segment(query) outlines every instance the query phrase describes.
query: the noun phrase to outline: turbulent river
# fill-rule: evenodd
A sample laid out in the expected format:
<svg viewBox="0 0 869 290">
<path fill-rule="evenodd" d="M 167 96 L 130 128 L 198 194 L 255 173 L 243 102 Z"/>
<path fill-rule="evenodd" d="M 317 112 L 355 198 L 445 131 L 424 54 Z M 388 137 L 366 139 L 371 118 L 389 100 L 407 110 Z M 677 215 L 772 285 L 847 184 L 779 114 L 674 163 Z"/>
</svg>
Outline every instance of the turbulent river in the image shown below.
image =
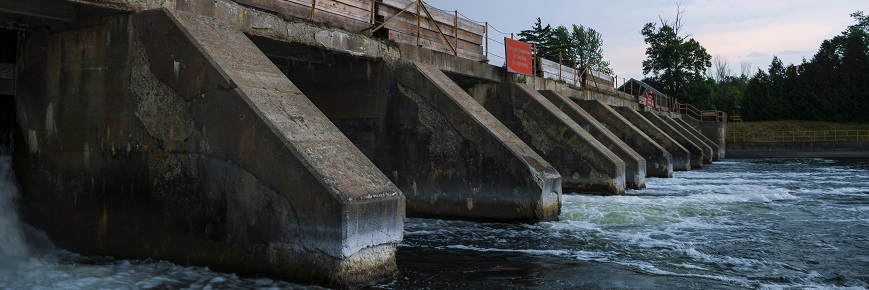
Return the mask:
<svg viewBox="0 0 869 290">
<path fill-rule="evenodd" d="M 647 189 L 627 192 L 626 196 L 610 197 L 564 194 L 561 221 L 536 224 L 501 224 L 419 219 L 408 219 L 397 259 L 400 272 L 394 279 L 372 287 L 385 289 L 522 288 L 566 289 L 731 289 L 738 288 L 787 289 L 866 289 L 869 285 L 869 160 L 783 159 L 758 159 L 754 160 L 726 160 L 689 172 L 676 172 L 673 179 L 647 179 Z M 40 232 L 19 223 L 15 203 L 18 194 L 7 157 L 0 164 L 0 255 L 0 288 L 80 289 L 85 288 L 310 288 L 276 280 L 240 277 L 196 267 L 184 267 L 161 261 L 117 260 L 99 257 L 83 257 L 52 247 Z"/>
</svg>

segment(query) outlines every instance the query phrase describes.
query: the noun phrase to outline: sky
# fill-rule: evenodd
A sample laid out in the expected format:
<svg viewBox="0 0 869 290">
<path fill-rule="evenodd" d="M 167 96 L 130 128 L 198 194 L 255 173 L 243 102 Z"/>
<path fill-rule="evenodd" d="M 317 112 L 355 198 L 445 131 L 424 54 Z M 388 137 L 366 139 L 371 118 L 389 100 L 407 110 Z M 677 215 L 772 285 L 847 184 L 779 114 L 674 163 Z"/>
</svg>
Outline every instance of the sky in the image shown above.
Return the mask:
<svg viewBox="0 0 869 290">
<path fill-rule="evenodd" d="M 774 56 L 778 56 L 786 64 L 797 64 L 812 58 L 823 40 L 839 35 L 848 26 L 855 23 L 849 15 L 857 10 L 869 13 L 869 0 L 793 0 L 789 1 L 767 0 L 630 0 L 623 1 L 547 0 L 425 0 L 427 4 L 443 10 L 456 10 L 467 18 L 482 22 L 487 21 L 494 29 L 490 29 L 490 38 L 495 39 L 503 38 L 495 29 L 508 34 L 530 29 L 538 17 L 546 24 L 553 26 L 578 24 L 595 29 L 602 34 L 604 59 L 609 60 L 618 78 L 642 78 L 642 62 L 645 58 L 646 45 L 640 32 L 645 23 L 654 22 L 660 26 L 660 19 L 674 21 L 678 3 L 686 11 L 682 14 L 683 32 L 698 41 L 710 55 L 721 57 L 727 61 L 735 74 L 740 72 L 741 62 L 751 63 L 752 73 L 759 68 L 766 70 Z M 503 45 L 491 42 L 490 54 L 503 56 Z M 490 55 L 490 64 L 503 65 L 503 59 Z"/>
</svg>

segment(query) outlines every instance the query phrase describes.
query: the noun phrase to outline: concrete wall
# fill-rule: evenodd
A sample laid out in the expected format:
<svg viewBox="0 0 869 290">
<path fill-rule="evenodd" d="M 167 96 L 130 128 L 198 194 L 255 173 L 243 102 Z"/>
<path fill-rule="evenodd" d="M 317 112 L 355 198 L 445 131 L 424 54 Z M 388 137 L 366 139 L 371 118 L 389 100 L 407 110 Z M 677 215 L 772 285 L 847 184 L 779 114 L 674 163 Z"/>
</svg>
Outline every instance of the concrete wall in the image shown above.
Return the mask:
<svg viewBox="0 0 869 290">
<path fill-rule="evenodd" d="M 374 148 L 368 151 L 381 156 L 373 158 L 387 174 L 391 174 L 408 197 L 408 213 L 416 216 L 481 220 L 538 222 L 559 219 L 563 177 L 545 160 L 521 140 L 441 71 L 425 64 L 412 61 L 393 61 L 388 64 L 396 81 L 397 90 L 390 93 L 393 103 L 387 117 L 396 122 L 386 125 L 393 128 L 390 133 L 395 150 L 387 148 Z"/>
<path fill-rule="evenodd" d="M 726 151 L 727 144 L 726 142 L 727 122 L 702 122 L 700 126 L 700 132 L 712 141 L 718 144 L 719 148 L 718 154 L 720 159 L 724 159 L 726 155 L 727 149 Z"/>
<path fill-rule="evenodd" d="M 630 122 L 653 140 L 669 152 L 673 158 L 674 170 L 679 171 L 685 171 L 698 168 L 702 168 L 702 157 L 689 150 L 676 140 L 650 121 L 640 113 L 629 108 L 614 107 L 614 109 L 623 117 Z"/>
<path fill-rule="evenodd" d="M 654 177 L 671 178 L 675 166 L 679 168 L 690 168 L 690 163 L 687 158 L 675 160 L 669 152 L 613 109 L 609 106 L 597 100 L 589 101 L 577 101 L 578 105 L 606 127 L 611 132 L 626 143 L 645 159 L 647 176 Z"/>
<path fill-rule="evenodd" d="M 354 144 L 406 193 L 409 216 L 492 221 L 516 221 L 533 222 L 558 219 L 560 205 L 560 174 L 476 103 L 439 70 L 424 64 L 404 61 L 394 62 L 343 55 L 334 55 L 325 61 L 287 61 L 299 57 L 299 51 L 311 51 L 310 47 L 293 48 L 294 44 L 262 42 L 255 41 L 289 77 L 340 129 Z"/>
<path fill-rule="evenodd" d="M 657 113 L 649 111 L 640 112 L 646 119 L 687 149 L 691 152 L 692 168 L 702 168 L 703 164 L 711 163 L 711 159 L 709 154 L 711 154 L 711 148 L 709 148 L 704 144 L 696 144 L 687 137 L 679 132 L 660 117 Z"/>
<path fill-rule="evenodd" d="M 607 194 L 623 194 L 625 189 L 625 163 L 591 135 L 530 86 L 516 83 L 482 83 L 470 88 L 471 96 L 487 110 L 554 166 L 561 173 L 563 190 L 570 191 L 593 192 Z"/>
<path fill-rule="evenodd" d="M 701 134 L 689 126 L 685 127 L 673 118 L 669 116 L 659 116 L 659 117 L 681 134 L 689 139 L 695 144 L 702 146 L 704 146 L 704 162 L 711 163 L 711 162 L 720 160 L 718 157 L 718 146 L 710 141 Z M 705 150 L 707 147 L 709 150 Z"/>
<path fill-rule="evenodd" d="M 668 121 L 674 122 L 695 136 L 713 149 L 712 156 L 713 161 L 718 161 L 723 159 L 724 151 L 720 146 L 718 142 L 713 141 L 696 128 L 687 122 L 682 118 L 672 118 Z M 726 127 L 726 122 L 722 122 Z"/>
<path fill-rule="evenodd" d="M 553 91 L 545 90 L 540 92 L 543 96 L 557 107 L 608 149 L 617 155 L 626 164 L 626 187 L 632 189 L 640 189 L 645 188 L 645 178 L 647 174 L 647 163 L 644 158 L 627 144 L 620 139 L 592 116 L 573 101 L 568 99 Z"/>
<path fill-rule="evenodd" d="M 342 287 L 363 285 L 395 273 L 395 245 L 403 237 L 404 197 L 256 48 L 235 26 L 210 18 L 177 12 L 155 11 L 133 15 L 121 14 L 103 18 L 99 25 L 61 31 L 35 30 L 28 34 L 20 83 L 18 122 L 25 136 L 22 150 L 15 151 L 27 219 L 46 231 L 56 244 L 79 253 L 132 258 L 154 258 L 236 272 L 249 273 Z"/>
</svg>

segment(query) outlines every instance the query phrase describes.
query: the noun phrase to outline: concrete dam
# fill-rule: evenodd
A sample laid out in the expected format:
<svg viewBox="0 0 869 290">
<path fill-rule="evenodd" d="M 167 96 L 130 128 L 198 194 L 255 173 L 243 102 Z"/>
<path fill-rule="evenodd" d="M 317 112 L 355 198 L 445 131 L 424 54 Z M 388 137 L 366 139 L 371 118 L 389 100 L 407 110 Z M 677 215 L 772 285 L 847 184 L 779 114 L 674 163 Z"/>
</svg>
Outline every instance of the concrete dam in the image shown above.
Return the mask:
<svg viewBox="0 0 869 290">
<path fill-rule="evenodd" d="M 539 222 L 559 219 L 562 193 L 621 194 L 627 189 L 644 189 L 646 177 L 670 178 L 674 171 L 694 170 L 725 157 L 724 122 L 692 119 L 670 111 L 644 107 L 634 101 L 539 77 L 520 77 L 467 55 L 475 46 L 460 44 L 458 22 L 453 31 L 457 48 L 451 54 L 436 45 L 412 44 L 398 36 L 358 33 L 359 28 L 386 21 L 389 1 L 346 1 L 370 8 L 371 23 L 317 21 L 312 8 L 299 10 L 288 1 L 242 0 L 56 0 L 14 1 L 0 2 L 0 88 L 2 141 L 9 145 L 21 189 L 22 219 L 46 232 L 53 242 L 76 253 L 142 259 L 151 258 L 245 274 L 260 275 L 336 287 L 357 287 L 390 276 L 396 271 L 395 256 L 406 216 L 491 222 Z M 314 1 L 313 8 L 339 11 L 340 1 Z"/>
</svg>

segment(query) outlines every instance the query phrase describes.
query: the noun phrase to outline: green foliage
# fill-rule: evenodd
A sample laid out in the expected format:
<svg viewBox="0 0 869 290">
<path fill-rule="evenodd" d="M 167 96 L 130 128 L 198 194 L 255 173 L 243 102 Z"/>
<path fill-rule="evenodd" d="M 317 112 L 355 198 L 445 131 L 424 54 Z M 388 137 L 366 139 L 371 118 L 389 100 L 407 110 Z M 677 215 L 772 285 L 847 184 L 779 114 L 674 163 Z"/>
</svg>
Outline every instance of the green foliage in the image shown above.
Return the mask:
<svg viewBox="0 0 869 290">
<path fill-rule="evenodd" d="M 574 24 L 572 30 L 570 37 L 570 45 L 576 61 L 576 68 L 582 68 L 588 66 L 598 71 L 608 74 L 613 74 L 613 71 L 610 67 L 610 62 L 603 59 L 602 45 L 603 45 L 602 35 L 592 28 Z"/>
<path fill-rule="evenodd" d="M 821 43 L 818 51 L 810 61 L 804 60 L 799 66 L 786 66 L 775 56 L 767 72 L 760 71 L 751 78 L 745 91 L 743 99 L 745 120 L 779 120 L 792 119 L 843 122 L 869 122 L 869 18 L 860 11 L 851 14 L 857 23 L 847 28 L 842 34 Z"/>
<path fill-rule="evenodd" d="M 572 25 L 572 29 L 562 26 L 553 28 L 549 25 L 542 25 L 542 19 L 538 18 L 530 30 L 524 30 L 519 33 L 519 40 L 529 44 L 536 48 L 537 57 L 557 62 L 561 53 L 561 63 L 566 66 L 571 66 L 575 63 L 577 68 L 582 68 L 589 65 L 596 70 L 609 74 L 613 73 L 608 61 L 603 60 L 602 46 L 603 42 L 601 34 L 591 28 L 578 25 Z M 536 69 L 540 70 L 539 61 Z"/>
<path fill-rule="evenodd" d="M 647 23 L 641 31 L 645 42 L 649 46 L 646 50 L 647 59 L 643 61 L 643 75 L 652 74 L 643 81 L 655 84 L 657 89 L 666 95 L 684 100 L 701 97 L 708 98 L 710 95 L 698 96 L 689 93 L 705 92 L 709 88 L 701 88 L 709 82 L 704 75 L 707 68 L 711 67 L 711 56 L 696 40 L 678 35 L 678 28 L 681 24 L 677 20 L 675 24 L 663 23 L 660 28 L 653 23 Z M 701 84 L 692 84 L 692 82 L 701 82 Z M 683 91 L 690 88 L 691 92 Z"/>
</svg>

